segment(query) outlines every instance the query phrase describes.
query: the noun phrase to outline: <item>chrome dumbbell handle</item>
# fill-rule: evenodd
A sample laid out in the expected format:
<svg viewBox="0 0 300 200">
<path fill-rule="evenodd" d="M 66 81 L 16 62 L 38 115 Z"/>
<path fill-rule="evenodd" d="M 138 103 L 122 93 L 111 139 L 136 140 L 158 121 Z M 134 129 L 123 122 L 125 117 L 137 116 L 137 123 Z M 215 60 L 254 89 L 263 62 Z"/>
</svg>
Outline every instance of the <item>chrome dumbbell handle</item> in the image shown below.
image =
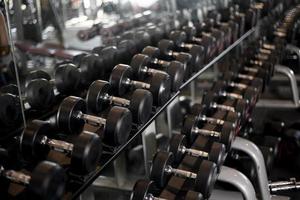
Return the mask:
<svg viewBox="0 0 300 200">
<path fill-rule="evenodd" d="M 21 184 L 24 185 L 28 185 L 30 183 L 31 177 L 27 175 L 26 175 L 23 173 L 12 170 L 5 170 L 1 165 L 0 172 L 1 176 L 2 176 L 11 181 L 15 183 Z"/>
<path fill-rule="evenodd" d="M 41 144 L 46 145 L 51 149 L 55 151 L 62 152 L 60 153 L 72 154 L 74 146 L 73 144 L 63 141 L 60 140 L 50 139 L 46 136 L 43 136 L 42 141 L 41 139 Z"/>
<path fill-rule="evenodd" d="M 96 126 L 105 126 L 106 122 L 106 119 L 99 117 L 85 114 L 80 111 L 80 112 L 77 113 L 76 118 L 85 120 L 86 123 Z"/>
<path fill-rule="evenodd" d="M 177 169 L 172 168 L 169 164 L 167 167 L 166 165 L 165 171 L 166 173 L 173 174 L 180 177 L 187 178 L 195 179 L 197 178 L 197 174 L 187 171 L 183 170 Z"/>
</svg>

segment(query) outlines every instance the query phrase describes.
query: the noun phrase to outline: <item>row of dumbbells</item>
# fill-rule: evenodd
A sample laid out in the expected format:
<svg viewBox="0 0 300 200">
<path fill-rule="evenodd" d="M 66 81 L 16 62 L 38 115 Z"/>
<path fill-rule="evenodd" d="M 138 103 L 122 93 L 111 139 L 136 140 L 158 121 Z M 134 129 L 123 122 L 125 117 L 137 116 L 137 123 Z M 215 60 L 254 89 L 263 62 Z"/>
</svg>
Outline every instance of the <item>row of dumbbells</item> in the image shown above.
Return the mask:
<svg viewBox="0 0 300 200">
<path fill-rule="evenodd" d="M 269 62 L 269 58 L 280 53 L 278 48 L 273 44 L 263 41 L 259 41 L 250 46 L 254 53 L 245 55 L 246 59 L 239 71 L 233 72 L 227 72 L 223 74 L 222 81 L 216 81 L 210 91 L 206 92 L 201 103 L 197 103 L 187 110 L 189 114 L 185 117 L 181 131 L 182 134 L 174 134 L 170 141 L 169 152 L 158 152 L 153 159 L 150 177 L 150 181 L 142 180 L 137 181 L 132 192 L 131 199 L 145 199 L 157 196 L 161 196 L 157 199 L 168 199 L 168 192 L 163 190 L 171 179 L 169 178 L 173 175 L 193 180 L 193 188 L 194 192 L 188 190 L 186 194 L 181 193 L 185 199 L 201 199 L 209 197 L 212 188 L 216 177 L 215 175 L 222 165 L 224 161 L 226 152 L 230 151 L 230 146 L 236 135 L 239 135 L 241 131 L 249 119 L 254 106 L 268 81 L 272 75 L 273 68 L 276 62 Z M 187 163 L 188 158 L 184 158 L 184 154 L 206 160 L 197 165 L 196 169 L 187 170 Z M 215 164 L 215 166 L 208 162 L 207 160 Z M 255 57 L 260 54 L 265 56 Z M 178 165 L 178 169 L 173 167 Z"/>
<path fill-rule="evenodd" d="M 173 40 L 161 40 L 165 35 L 165 31 L 152 25 L 147 28 L 152 31 L 152 36 L 156 41 L 151 43 L 150 35 L 145 32 L 139 36 L 133 35 L 133 33 L 126 33 L 124 37 L 130 38 L 119 43 L 120 48 L 113 47 L 97 48 L 94 49 L 94 54 L 84 54 L 73 57 L 74 66 L 70 63 L 65 63 L 58 66 L 55 70 L 53 79 L 46 73 L 40 71 L 36 71 L 29 74 L 24 81 L 25 88 L 24 93 L 25 108 L 37 110 L 43 110 L 51 107 L 57 94 L 64 94 L 62 95 L 75 94 L 80 89 L 80 85 L 84 85 L 88 86 L 92 81 L 99 78 L 108 80 L 113 65 L 127 58 L 134 57 L 130 63 L 131 65 L 134 77 L 139 80 L 143 80 L 148 76 L 154 74 L 160 70 L 167 72 L 171 80 L 171 91 L 177 91 L 184 80 L 190 77 L 191 73 L 198 70 L 206 63 L 223 50 L 227 46 L 237 39 L 237 34 L 233 34 L 241 24 L 235 21 L 234 15 L 232 14 L 233 19 L 229 18 L 229 23 L 222 23 L 218 20 L 218 15 L 214 15 L 199 27 L 183 27 L 182 31 L 172 31 L 168 37 Z M 13 124 L 20 115 L 15 114 L 11 118 L 11 123 L 7 120 L 3 119 L 1 124 Z M 157 102 L 158 105 L 163 105 L 170 94 L 165 94 L 161 102 Z M 159 48 L 151 47 L 141 48 L 144 46 L 158 42 Z M 7 108 L 11 108 L 17 100 L 11 101 L 6 101 Z M 157 94 L 158 87 L 151 87 L 150 89 Z M 143 55 L 139 54 L 134 56 L 138 49 L 141 50 Z M 3 89 L 2 94 L 7 93 L 7 89 Z M 225 34 L 227 39 L 223 41 Z M 154 96 L 154 102 L 158 101 Z M 195 37 L 197 32 L 199 37 Z M 9 99 L 13 99 L 10 95 Z M 10 109 L 2 109 L 5 111 Z M 133 42 L 135 44 L 130 46 Z M 180 51 L 186 51 L 185 53 Z M 131 55 L 128 55 L 129 51 Z"/>
<path fill-rule="evenodd" d="M 55 129 L 50 122 L 35 121 L 29 124 L 24 131 L 23 135 L 19 139 L 21 143 L 21 150 L 22 154 L 26 160 L 37 162 L 46 158 L 49 151 L 55 151 L 64 153 L 70 160 L 71 172 L 86 174 L 94 170 L 101 155 L 101 138 L 95 134 L 91 133 L 82 132 L 85 122 L 98 126 L 103 127 L 103 138 L 113 144 L 123 144 L 127 136 L 131 129 L 131 115 L 128 109 L 123 109 L 120 107 L 114 107 L 108 111 L 107 118 L 97 117 L 86 114 L 86 101 L 80 98 L 71 96 L 64 99 L 59 108 L 55 118 Z M 62 173 L 60 168 L 55 164 L 42 162 L 33 173 L 33 177 L 22 175 L 24 174 L 2 168 L 2 175 L 9 180 L 15 181 L 29 186 L 36 194 L 42 193 L 46 196 L 61 194 L 63 182 L 63 180 L 55 178 L 57 174 Z M 96 81 L 91 85 L 98 89 L 88 91 L 88 96 L 93 97 L 91 105 L 98 107 L 100 105 L 114 101 L 127 106 L 133 103 L 136 109 L 137 104 L 132 102 L 137 99 L 131 97 L 131 102 L 118 98 L 112 96 L 107 92 L 111 84 L 119 93 L 129 88 L 133 85 L 136 86 L 140 84 L 142 88 L 149 89 L 154 86 L 148 83 L 144 83 L 130 80 L 130 73 L 133 69 L 126 65 L 119 65 L 114 68 L 110 78 L 110 83 L 103 81 Z M 77 135 L 70 142 L 55 138 L 59 137 L 55 133 L 58 127 L 63 132 Z M 219 144 L 216 148 L 216 152 L 212 154 L 217 157 L 210 156 L 210 160 L 220 163 L 224 153 L 224 147 Z M 181 152 L 193 152 L 193 149 L 184 148 L 180 140 L 184 141 L 184 137 L 178 136 L 173 145 L 175 153 L 178 153 L 175 147 L 177 142 Z M 214 137 L 220 138 L 221 134 L 214 131 L 197 130 L 197 132 Z M 170 168 L 171 172 L 178 173 L 182 175 L 187 173 Z M 204 151 L 197 154 L 208 158 L 209 153 Z M 45 190 L 37 191 L 37 185 L 45 185 Z M 44 177 L 49 177 L 47 184 L 43 184 Z M 204 184 L 200 182 L 207 180 L 198 178 L 198 184 Z M 192 191 L 187 196 L 194 195 Z M 157 84 L 156 79 L 151 83 Z M 43 93 L 43 89 L 37 93 Z M 35 176 L 41 179 L 36 180 Z M 168 157 L 167 162 L 171 162 Z M 161 156 L 158 156 L 160 162 Z M 155 94 L 147 93 L 154 96 Z"/>
</svg>

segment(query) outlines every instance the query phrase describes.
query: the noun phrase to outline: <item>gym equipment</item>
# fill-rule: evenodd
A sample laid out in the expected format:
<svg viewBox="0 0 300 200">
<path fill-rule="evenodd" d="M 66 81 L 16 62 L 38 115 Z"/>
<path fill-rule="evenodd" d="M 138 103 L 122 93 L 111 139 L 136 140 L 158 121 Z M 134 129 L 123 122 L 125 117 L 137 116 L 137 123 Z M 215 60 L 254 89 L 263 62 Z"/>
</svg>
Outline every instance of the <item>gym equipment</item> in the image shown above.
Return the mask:
<svg viewBox="0 0 300 200">
<path fill-rule="evenodd" d="M 85 123 L 102 128 L 103 126 L 103 140 L 112 145 L 118 145 L 123 144 L 126 142 L 132 127 L 132 116 L 130 111 L 126 108 L 115 106 L 111 108 L 108 114 L 106 119 L 104 118 L 86 114 L 86 102 L 82 98 L 73 96 L 69 96 L 64 99 L 59 106 L 56 118 L 56 121 L 58 128 L 66 133 L 75 134 L 80 134 L 84 127 Z"/>
<path fill-rule="evenodd" d="M 161 73 L 161 71 L 162 70 L 166 72 L 170 75 L 172 91 L 176 92 L 179 88 L 183 82 L 184 70 L 183 64 L 177 61 L 173 61 L 169 62 L 153 58 L 155 56 L 150 57 L 147 55 L 140 54 L 136 54 L 132 59 L 130 65 L 139 80 L 144 80 L 146 77 L 155 73 Z M 160 66 L 162 67 L 160 71 L 160 69 L 153 69 L 152 67 L 156 65 L 156 66 Z M 160 53 L 158 48 L 158 52 L 155 54 L 159 55 Z M 145 49 L 145 47 L 143 51 L 144 53 Z"/>
<path fill-rule="evenodd" d="M 183 126 L 181 132 L 182 134 L 186 136 L 189 143 L 193 142 L 197 136 L 197 135 L 201 135 L 207 137 L 211 137 L 214 141 L 219 142 L 225 144 L 227 150 L 231 149 L 231 144 L 235 137 L 235 129 L 233 128 L 231 123 L 224 123 L 221 127 L 221 131 L 209 130 L 205 128 L 205 124 L 199 124 L 199 121 L 197 117 L 193 116 L 186 116 L 185 121 L 184 119 Z"/>
<path fill-rule="evenodd" d="M 214 142 L 213 143 L 209 152 L 207 152 L 195 149 L 187 148 L 186 145 L 187 144 L 186 137 L 185 135 L 177 134 L 173 134 L 170 140 L 169 149 L 170 152 L 173 153 L 174 157 L 174 161 L 175 163 L 179 163 L 185 155 L 188 155 L 208 160 L 215 163 L 217 165 L 218 169 L 222 166 L 225 156 L 225 148 L 224 144 L 222 144 Z"/>
<path fill-rule="evenodd" d="M 141 89 L 137 89 L 133 91 L 132 95 L 130 95 L 129 99 L 123 98 L 118 97 L 110 95 L 112 92 L 110 83 L 106 81 L 98 80 L 92 83 L 89 88 L 86 97 L 87 106 L 89 111 L 91 111 L 96 114 L 101 112 L 110 106 L 114 106 L 114 105 L 123 107 L 127 107 L 132 113 L 133 121 L 134 122 L 140 125 L 146 123 L 150 117 L 152 109 L 153 104 L 153 100 L 152 93 L 147 90 Z"/>
<path fill-rule="evenodd" d="M 154 181 L 159 187 L 164 187 L 169 179 L 172 175 L 177 176 L 188 179 L 194 180 L 194 190 L 203 194 L 204 197 L 208 197 L 210 194 L 214 184 L 216 180 L 217 169 L 216 164 L 209 161 L 205 160 L 200 164 L 199 168 L 196 173 L 180 169 L 173 168 L 172 166 L 174 159 L 173 154 L 168 152 L 158 151 L 155 155 L 153 159 L 152 167 L 151 168 L 150 179 Z"/>
<path fill-rule="evenodd" d="M 164 105 L 169 99 L 171 91 L 171 84 L 169 75 L 160 73 L 154 73 L 153 76 L 148 78 L 145 82 L 137 81 L 131 79 L 132 75 L 132 68 L 128 65 L 123 64 L 119 64 L 114 67 L 114 68 L 109 79 L 112 86 L 112 90 L 114 91 L 116 95 L 121 96 L 128 92 L 133 88 L 139 88 L 148 90 L 152 93 L 153 97 L 154 105 L 159 106 Z"/>
<path fill-rule="evenodd" d="M 49 123 L 37 120 L 35 120 L 28 124 L 23 133 L 20 142 L 21 146 L 21 150 L 23 157 L 27 160 L 34 160 L 36 159 L 41 160 L 46 159 L 49 152 L 51 150 L 62 153 L 71 158 L 71 162 L 70 167 L 72 171 L 81 174 L 87 174 L 95 170 L 101 156 L 102 150 L 101 141 L 98 135 L 92 133 L 88 133 L 84 132 L 77 136 L 72 143 L 60 140 L 50 139 L 51 137 L 55 137 Z"/>
<path fill-rule="evenodd" d="M 53 199 L 59 199 L 63 197 L 64 190 L 65 186 L 65 173 L 63 169 L 57 164 L 52 162 L 47 161 L 43 161 L 36 166 L 31 175 L 28 175 L 18 171 L 10 170 L 5 169 L 3 166 L 0 166 L 0 181 L 2 186 L 6 185 L 10 183 L 14 183 L 24 185 L 31 191 L 33 195 L 32 197 L 50 200 Z"/>
</svg>

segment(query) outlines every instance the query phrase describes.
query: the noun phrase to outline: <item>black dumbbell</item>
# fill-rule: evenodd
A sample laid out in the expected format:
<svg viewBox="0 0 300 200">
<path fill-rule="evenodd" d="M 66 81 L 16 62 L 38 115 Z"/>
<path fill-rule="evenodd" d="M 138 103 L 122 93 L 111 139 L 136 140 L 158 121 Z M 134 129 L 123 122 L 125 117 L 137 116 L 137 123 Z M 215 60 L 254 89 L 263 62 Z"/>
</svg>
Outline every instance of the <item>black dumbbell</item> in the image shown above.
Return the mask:
<svg viewBox="0 0 300 200">
<path fill-rule="evenodd" d="M 93 81 L 104 76 L 106 68 L 104 67 L 106 67 L 103 62 L 103 58 L 95 54 L 90 54 L 82 53 L 84 54 L 80 54 L 73 57 L 72 62 L 80 69 L 81 77 L 81 83 L 83 86 L 87 86 Z"/>
<path fill-rule="evenodd" d="M 159 197 L 155 197 L 159 195 L 157 191 L 158 191 L 158 189 L 154 182 L 155 181 L 142 180 L 138 180 L 135 184 L 133 188 L 133 190 L 130 197 L 130 200 L 167 200 L 167 199 Z M 186 200 L 203 200 L 203 197 L 201 193 L 196 192 L 189 190 L 183 199 Z"/>
<path fill-rule="evenodd" d="M 177 30 L 173 31 L 171 31 L 170 35 L 169 33 L 169 38 L 172 40 L 179 51 L 183 51 L 188 53 L 192 55 L 192 65 L 194 66 L 193 71 L 193 72 L 197 72 L 198 71 L 203 67 L 205 55 L 204 50 L 205 50 L 204 47 L 196 44 L 189 43 L 185 42 L 187 41 L 187 36 L 185 32 Z"/>
<path fill-rule="evenodd" d="M 194 157 L 198 157 L 213 162 L 217 165 L 218 169 L 223 165 L 225 154 L 225 148 L 224 144 L 213 142 L 209 152 L 204 151 L 196 149 L 188 148 L 186 147 L 187 143 L 185 135 L 177 134 L 173 134 L 170 140 L 169 151 L 169 152 L 173 153 L 174 157 L 174 163 L 178 163 L 183 159 L 184 155 L 189 155 Z"/>
<path fill-rule="evenodd" d="M 96 167 L 98 163 L 101 156 L 102 152 L 101 140 L 97 134 L 84 132 L 77 136 L 72 143 L 60 140 L 50 139 L 52 133 L 52 137 L 56 137 L 53 134 L 53 130 L 48 122 L 34 120 L 26 126 L 20 140 L 22 154 L 25 159 L 31 161 L 36 159 L 41 160 L 46 159 L 48 154 L 50 150 L 63 153 L 71 158 L 71 164 L 70 166 L 72 171 L 81 174 L 86 174 L 92 172 Z"/>
<path fill-rule="evenodd" d="M 133 40 L 123 40 L 119 42 L 117 48 L 118 48 L 118 52 L 117 59 L 118 63 L 130 63 L 131 58 L 138 52 L 136 48 L 135 44 Z"/>
<path fill-rule="evenodd" d="M 191 26 L 185 26 L 181 29 L 185 32 L 187 39 L 187 41 L 190 42 L 197 44 L 198 44 L 204 47 L 204 52 L 203 50 L 204 56 L 204 62 L 207 63 L 208 63 L 211 58 L 213 57 L 213 53 L 212 49 L 214 48 L 213 45 L 215 42 L 215 38 L 208 35 L 202 35 L 202 37 L 196 37 L 196 28 Z"/>
<path fill-rule="evenodd" d="M 69 94 L 75 91 L 79 88 L 81 79 L 81 74 L 78 68 L 74 65 L 70 63 L 66 63 L 64 64 L 60 64 L 55 70 L 54 75 L 54 79 L 51 79 L 51 76 L 46 72 L 42 70 L 35 70 L 30 72 L 26 77 L 26 82 L 30 82 L 31 80 L 38 79 L 42 78 L 48 80 L 55 87 L 53 88 L 56 94 L 58 92 L 61 94 Z"/>
<path fill-rule="evenodd" d="M 228 122 L 232 123 L 232 127 L 236 128 L 240 125 L 239 123 L 239 119 L 237 113 L 229 111 L 224 111 L 222 112 L 226 112 L 222 115 L 219 116 L 225 116 L 222 118 L 218 118 L 214 117 L 214 114 L 221 111 L 215 108 L 206 106 L 199 103 L 196 103 L 191 106 L 190 114 L 197 116 L 199 120 L 213 124 L 218 125 L 222 125 L 226 122 Z"/>
<path fill-rule="evenodd" d="M 141 52 L 144 47 L 150 45 L 151 45 L 151 39 L 150 35 L 146 31 L 140 30 L 136 31 L 138 32 L 128 31 L 124 32 L 121 37 L 123 38 L 121 39 L 133 40 L 135 42 L 135 46 L 138 52 Z"/>
<path fill-rule="evenodd" d="M 92 83 L 89 88 L 86 97 L 87 106 L 89 111 L 91 111 L 96 114 L 101 112 L 108 108 L 109 106 L 114 105 L 123 107 L 127 107 L 131 111 L 133 119 L 133 123 L 142 124 L 146 123 L 149 118 L 151 114 L 153 103 L 153 99 L 152 94 L 150 91 L 142 89 L 137 89 L 130 95 L 129 99 L 113 96 L 111 94 L 112 92 L 110 83 L 106 81 L 98 80 Z"/>
<path fill-rule="evenodd" d="M 212 88 L 211 91 L 215 92 L 217 96 L 225 97 L 235 99 L 245 100 L 248 106 L 252 106 L 256 103 L 258 96 L 259 92 L 254 88 L 250 86 L 244 85 L 246 84 L 236 83 L 229 83 L 232 85 L 227 84 L 227 82 L 223 81 L 218 81 L 214 83 Z M 232 88 L 237 89 L 239 90 L 237 91 L 235 90 L 231 91 Z"/>
<path fill-rule="evenodd" d="M 254 70 L 243 70 L 247 72 L 246 73 L 242 73 L 238 72 L 237 73 L 233 72 L 225 72 L 222 76 L 222 77 L 225 81 L 229 81 L 231 80 L 235 82 L 235 83 L 239 83 L 244 84 L 244 86 L 240 85 L 241 86 L 236 85 L 236 87 L 240 87 L 250 86 L 257 89 L 258 93 L 262 93 L 265 86 L 264 84 L 265 84 L 264 80 L 260 76 L 264 76 L 264 74 L 258 74 L 259 73 L 263 73 L 263 71 L 262 70 L 258 70 L 256 73 L 253 71 L 256 71 L 255 68 L 250 68 Z M 255 76 L 250 74 L 254 73 L 255 75 Z M 257 75 L 259 76 L 257 77 L 256 75 Z M 243 67 L 242 69 L 244 69 Z"/>
<path fill-rule="evenodd" d="M 104 118 L 86 114 L 87 106 L 86 108 L 86 103 L 83 99 L 79 97 L 69 96 L 64 99 L 61 103 L 57 112 L 56 121 L 58 128 L 66 133 L 75 134 L 80 134 L 84 127 L 85 123 L 95 126 L 100 127 L 104 127 L 103 134 L 103 140 L 112 145 L 118 145 L 123 144 L 126 142 L 130 132 L 131 132 L 132 120 L 132 116 L 130 111 L 126 108 L 115 106 L 111 108 L 108 114 L 106 119 Z"/>
<path fill-rule="evenodd" d="M 20 171 L 10 170 L 5 169 L 4 167 L 0 165 L 0 180 L 1 186 L 7 185 L 11 183 L 19 184 L 20 185 L 24 185 L 28 188 L 32 195 L 32 199 L 43 199 L 47 200 L 56 199 L 60 199 L 63 197 L 65 186 L 65 173 L 63 169 L 57 164 L 52 162 L 47 161 L 43 161 L 36 166 L 30 176 Z"/>
<path fill-rule="evenodd" d="M 185 80 L 187 80 L 190 76 L 191 75 L 193 70 L 192 59 L 192 55 L 191 55 L 187 53 L 174 51 L 174 46 L 175 48 L 174 42 L 170 40 L 169 40 L 164 39 L 160 40 L 158 44 L 158 48 L 159 48 L 161 53 L 160 58 L 163 59 L 170 60 L 168 61 L 174 60 L 178 61 L 182 63 L 183 63 L 185 71 L 184 76 Z"/>
<path fill-rule="evenodd" d="M 2 86 L 0 89 L 0 121 L 1 127 L 7 127 L 14 126 L 18 124 L 22 121 L 22 113 L 20 99 L 18 95 L 19 94 L 17 85 L 9 84 L 11 85 Z"/>
<path fill-rule="evenodd" d="M 226 98 L 218 96 L 215 92 L 211 91 L 213 92 L 206 92 L 202 99 L 202 101 L 201 103 L 206 106 L 213 108 L 216 108 L 221 110 L 234 112 L 238 114 L 239 118 L 245 119 L 247 115 L 247 105 L 246 101 L 242 99 L 238 99 L 234 100 L 233 104 L 229 105 L 222 104 L 226 101 Z"/>
<path fill-rule="evenodd" d="M 150 77 L 144 82 L 132 80 L 132 68 L 128 65 L 123 64 L 120 64 L 116 65 L 111 74 L 110 78 L 110 82 L 112 86 L 113 91 L 119 96 L 122 96 L 133 88 L 137 88 L 149 90 L 152 93 L 153 97 L 154 105 L 159 106 L 164 105 L 169 99 L 171 91 L 171 84 L 169 75 L 160 73 L 154 73 L 152 77 Z"/>
<path fill-rule="evenodd" d="M 184 68 L 183 64 L 177 61 L 171 61 L 171 62 L 155 59 L 155 56 L 151 57 L 147 55 L 143 54 L 136 54 L 132 59 L 130 65 L 137 76 L 138 79 L 143 80 L 147 77 L 147 74 L 158 73 L 160 73 L 162 69 L 163 71 L 167 72 L 170 76 L 172 87 L 172 91 L 178 91 L 178 90 L 181 85 L 183 81 L 184 75 Z M 154 68 L 151 68 L 156 66 L 160 66 L 161 70 L 159 69 L 152 69 Z M 159 54 L 159 48 L 158 50 L 157 48 L 158 52 Z M 144 52 L 145 48 L 143 51 Z"/>
<path fill-rule="evenodd" d="M 120 60 L 118 60 L 119 50 L 116 46 L 109 46 L 105 47 L 96 47 L 91 51 L 96 54 L 100 57 L 102 58 L 103 66 L 105 67 L 104 71 L 108 73 L 110 73 L 113 68 Z"/>
<path fill-rule="evenodd" d="M 219 126 L 221 128 L 220 131 L 210 130 L 204 128 L 204 124 L 199 124 L 199 121 L 197 117 L 188 115 L 184 120 L 182 130 L 181 128 L 181 133 L 186 136 L 189 144 L 191 144 L 199 134 L 203 136 L 212 138 L 214 141 L 219 142 L 223 144 L 225 144 L 227 150 L 231 149 L 231 144 L 235 137 L 236 133 L 235 134 L 235 130 L 232 126 L 232 123 L 224 123 L 223 125 Z"/>
<path fill-rule="evenodd" d="M 174 159 L 173 153 L 159 151 L 154 156 L 150 174 L 150 179 L 154 181 L 160 188 L 164 187 L 169 179 L 173 175 L 192 180 L 194 180 L 194 190 L 203 194 L 204 197 L 209 197 L 215 182 L 216 181 L 217 167 L 215 163 L 205 160 L 202 161 L 196 173 L 180 169 L 173 168 L 172 166 Z"/>
</svg>

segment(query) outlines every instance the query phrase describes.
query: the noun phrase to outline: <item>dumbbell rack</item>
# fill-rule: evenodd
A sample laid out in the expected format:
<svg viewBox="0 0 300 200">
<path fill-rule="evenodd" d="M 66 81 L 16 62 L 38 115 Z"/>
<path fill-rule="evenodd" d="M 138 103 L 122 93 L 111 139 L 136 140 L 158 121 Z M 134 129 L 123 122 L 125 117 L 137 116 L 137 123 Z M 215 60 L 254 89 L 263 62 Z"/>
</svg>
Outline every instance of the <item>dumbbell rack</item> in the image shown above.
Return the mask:
<svg viewBox="0 0 300 200">
<path fill-rule="evenodd" d="M 253 28 L 248 31 L 241 37 L 221 53 L 210 62 L 207 64 L 200 70 L 191 77 L 185 82 L 184 82 L 176 93 L 173 93 L 172 97 L 162 106 L 158 108 L 152 116 L 143 126 L 139 128 L 137 132 L 133 133 L 130 138 L 126 143 L 115 150 L 113 155 L 107 160 L 102 159 L 100 164 L 94 172 L 84 179 L 84 183 L 79 184 L 75 184 L 71 189 L 73 191 L 66 191 L 72 193 L 71 199 L 75 199 L 79 197 L 81 193 L 85 190 L 100 176 L 104 169 L 106 169 L 113 161 L 117 159 L 120 154 L 139 136 L 143 133 L 156 118 L 179 96 L 184 89 L 201 75 L 216 64 L 220 60 L 226 55 L 233 49 L 241 44 L 245 40 L 250 36 L 253 35 L 258 28 L 259 24 Z"/>
</svg>

